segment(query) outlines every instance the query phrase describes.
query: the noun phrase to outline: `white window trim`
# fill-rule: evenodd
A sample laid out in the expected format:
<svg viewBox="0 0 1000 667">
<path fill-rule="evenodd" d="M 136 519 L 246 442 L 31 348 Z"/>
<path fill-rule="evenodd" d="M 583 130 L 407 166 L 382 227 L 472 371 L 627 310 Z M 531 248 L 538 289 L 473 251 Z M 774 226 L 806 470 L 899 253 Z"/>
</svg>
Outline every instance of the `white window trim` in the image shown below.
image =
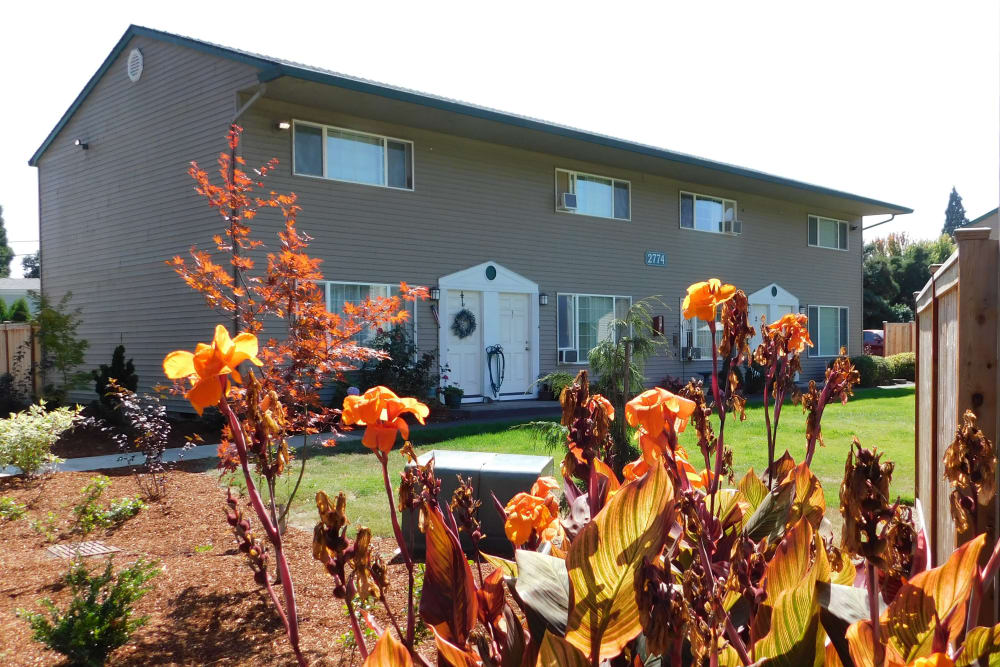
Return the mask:
<svg viewBox="0 0 1000 667">
<path fill-rule="evenodd" d="M 838 309 L 838 340 L 841 336 L 839 330 L 840 322 L 839 310 L 846 310 L 847 338 L 847 346 L 849 356 L 850 332 L 850 309 L 846 306 L 835 305 L 815 304 L 811 303 L 806 305 L 806 316 L 809 317 L 809 308 L 827 308 Z M 810 358 L 822 358 L 827 359 L 839 357 L 840 348 L 839 341 L 837 346 L 838 354 L 830 355 L 820 354 L 821 344 L 819 339 L 821 331 L 819 322 L 817 320 L 816 327 L 817 340 L 813 341 L 814 346 L 809 350 L 814 352 L 808 355 Z"/>
<path fill-rule="evenodd" d="M 843 252 L 848 252 L 850 248 L 850 237 L 849 233 L 850 229 L 848 221 L 838 219 L 818 214 L 807 213 L 807 224 L 806 228 L 807 234 L 807 245 L 810 247 Z M 846 248 L 839 248 L 839 228 L 838 231 L 838 247 L 832 247 L 819 244 L 819 222 L 822 220 L 836 222 L 845 226 L 847 230 L 845 234 L 846 244 Z M 814 217 L 817 219 L 817 244 L 809 243 L 809 218 Z"/>
<path fill-rule="evenodd" d="M 293 118 L 291 133 L 292 157 L 292 175 L 300 177 L 311 178 L 394 190 L 411 192 L 415 190 L 415 146 L 413 141 L 391 136 L 361 131 L 356 129 L 317 123 Z M 327 133 L 328 129 L 338 130 L 355 134 L 378 138 L 382 140 L 384 160 L 383 168 L 384 184 L 378 184 L 335 178 L 327 176 Z M 298 173 L 295 169 L 295 130 L 297 124 L 322 129 L 321 139 L 323 175 L 307 174 Z M 410 144 L 410 172 L 412 187 L 404 188 L 388 185 L 388 141 Z"/>
<path fill-rule="evenodd" d="M 680 229 L 687 231 L 692 231 L 712 234 L 725 237 L 740 237 L 742 233 L 709 230 L 699 229 L 695 226 L 689 227 L 684 227 L 682 223 L 682 195 L 689 195 L 695 198 L 709 199 L 723 202 L 723 209 L 724 211 L 726 202 L 732 202 L 735 218 L 739 221 L 739 213 L 738 200 L 720 196 L 691 192 L 693 191 L 680 190 L 678 197 L 678 224 Z M 696 225 L 696 219 L 691 221 Z M 696 215 L 693 210 L 692 215 Z"/>
<path fill-rule="evenodd" d="M 627 299 L 629 304 L 629 309 L 633 305 L 632 296 L 625 295 L 573 293 L 557 292 L 556 297 L 556 345 L 557 357 L 556 361 L 557 365 L 579 366 L 589 364 L 589 360 L 585 358 L 581 360 L 579 356 L 576 362 L 561 362 L 558 358 L 559 352 L 572 350 L 579 351 L 579 316 L 578 297 L 593 297 L 619 299 Z M 560 318 L 558 305 L 560 296 L 574 297 L 574 306 L 573 310 L 575 321 L 572 330 L 572 347 L 559 347 L 559 340 Z"/>
<path fill-rule="evenodd" d="M 632 204 L 632 186 L 631 181 L 602 174 L 597 174 L 570 169 L 560 168 L 556 167 L 554 172 L 555 196 L 554 209 L 556 213 L 560 213 L 590 218 L 611 220 L 621 222 L 631 222 Z M 570 184 L 573 184 L 573 177 L 577 175 L 587 176 L 604 179 L 612 181 L 612 216 L 602 216 L 565 210 L 560 209 L 559 204 L 559 172 L 568 174 Z M 628 200 L 629 216 L 626 218 L 619 218 L 614 216 L 614 184 L 617 182 L 626 183 L 628 187 L 629 202 Z M 575 186 L 572 189 L 575 195 Z"/>
<path fill-rule="evenodd" d="M 323 285 L 325 301 L 328 311 L 335 312 L 330 308 L 334 305 L 330 303 L 331 295 L 330 285 L 365 285 L 371 287 L 385 287 L 387 293 L 391 298 L 393 288 L 398 288 L 400 284 L 360 281 L 330 280 L 317 281 Z M 408 323 L 411 325 L 415 346 L 417 342 L 417 302 L 413 302 L 412 316 Z M 409 311 L 408 304 L 411 303 L 401 299 L 403 307 Z M 342 307 L 343 304 L 338 304 Z"/>
</svg>

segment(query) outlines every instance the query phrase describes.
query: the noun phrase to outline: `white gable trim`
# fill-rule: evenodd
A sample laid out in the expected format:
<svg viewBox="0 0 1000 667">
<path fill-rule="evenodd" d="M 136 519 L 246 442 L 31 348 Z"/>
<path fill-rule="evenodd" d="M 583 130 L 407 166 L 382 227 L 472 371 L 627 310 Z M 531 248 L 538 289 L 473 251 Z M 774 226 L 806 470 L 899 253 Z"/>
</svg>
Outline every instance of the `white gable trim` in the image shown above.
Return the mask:
<svg viewBox="0 0 1000 667">
<path fill-rule="evenodd" d="M 776 305 L 793 306 L 793 312 L 798 312 L 799 304 L 799 299 L 793 294 L 776 283 L 772 283 L 749 295 L 748 300 L 749 304 L 768 305 Z"/>
<path fill-rule="evenodd" d="M 514 292 L 538 294 L 538 284 L 495 262 L 489 261 L 471 267 L 442 277 L 438 281 L 439 286 L 442 290 L 449 289 L 461 289 L 481 291 L 504 292 Z M 487 269 L 491 266 L 496 269 L 496 277 L 492 280 L 487 278 Z"/>
</svg>

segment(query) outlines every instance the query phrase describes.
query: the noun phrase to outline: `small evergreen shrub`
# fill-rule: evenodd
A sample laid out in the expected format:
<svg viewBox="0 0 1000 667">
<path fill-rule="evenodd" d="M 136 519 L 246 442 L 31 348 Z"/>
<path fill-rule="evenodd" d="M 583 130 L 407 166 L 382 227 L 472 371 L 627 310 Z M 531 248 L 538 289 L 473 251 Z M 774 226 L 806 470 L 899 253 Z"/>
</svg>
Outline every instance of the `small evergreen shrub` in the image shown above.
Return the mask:
<svg viewBox="0 0 1000 667">
<path fill-rule="evenodd" d="M 46 412 L 43 401 L 29 407 L 26 411 L 11 414 L 9 418 L 0 420 L 0 467 L 11 465 L 19 467 L 25 474 L 35 475 L 45 463 L 60 460 L 49 452 L 51 447 L 58 439 L 62 433 L 75 425 L 80 412 L 79 406 L 73 408 L 65 407 Z"/>
<path fill-rule="evenodd" d="M 115 396 L 122 388 L 133 392 L 137 390 L 139 379 L 135 372 L 135 367 L 132 359 L 125 360 L 125 345 L 118 345 L 114 350 L 110 364 L 101 364 L 98 370 L 91 371 L 96 392 L 101 405 L 107 413 L 116 410 L 119 402 Z M 112 380 L 116 380 L 116 386 L 112 386 Z"/>
<path fill-rule="evenodd" d="M 8 307 L 3 299 L 0 299 L 0 322 L 9 321 Z"/>
<path fill-rule="evenodd" d="M 29 322 L 31 319 L 31 312 L 27 300 L 22 297 L 11 304 L 7 312 L 8 319 L 13 322 Z"/>
<path fill-rule="evenodd" d="M 0 497 L 0 519 L 7 521 L 13 521 L 24 517 L 26 513 L 26 505 L 19 503 L 13 498 L 9 497 Z"/>
<path fill-rule="evenodd" d="M 565 372 L 552 372 L 540 378 L 539 382 L 548 385 L 553 393 L 557 400 L 564 389 L 572 384 L 574 380 L 574 376 Z"/>
<path fill-rule="evenodd" d="M 161 572 L 156 563 L 140 560 L 119 572 L 117 576 L 112 575 L 112 561 L 110 558 L 103 573 L 91 575 L 81 561 L 76 561 L 63 579 L 74 595 L 66 610 L 60 610 L 48 597 L 39 602 L 49 614 L 19 609 L 16 615 L 27 620 L 33 631 L 33 639 L 66 656 L 71 664 L 90 667 L 103 665 L 114 650 L 127 643 L 133 632 L 148 621 L 148 617 L 133 617 L 133 605 L 152 589 L 146 584 Z"/>
<path fill-rule="evenodd" d="M 886 384 L 892 377 L 890 366 L 884 357 L 868 355 L 859 355 L 851 358 L 852 363 L 858 371 L 860 376 L 860 386 L 865 387 L 873 387 Z"/>
<path fill-rule="evenodd" d="M 361 392 L 374 386 L 381 385 L 392 388 L 398 396 L 411 397 L 423 399 L 429 396 L 438 382 L 432 371 L 436 355 L 428 352 L 419 353 L 411 335 L 405 327 L 397 326 L 387 331 L 382 330 L 368 343 L 369 347 L 386 353 L 388 357 L 367 364 L 358 372 Z"/>
<path fill-rule="evenodd" d="M 911 352 L 905 352 L 887 357 L 886 360 L 890 368 L 891 377 L 914 381 L 916 372 L 916 360 L 915 353 Z"/>
</svg>

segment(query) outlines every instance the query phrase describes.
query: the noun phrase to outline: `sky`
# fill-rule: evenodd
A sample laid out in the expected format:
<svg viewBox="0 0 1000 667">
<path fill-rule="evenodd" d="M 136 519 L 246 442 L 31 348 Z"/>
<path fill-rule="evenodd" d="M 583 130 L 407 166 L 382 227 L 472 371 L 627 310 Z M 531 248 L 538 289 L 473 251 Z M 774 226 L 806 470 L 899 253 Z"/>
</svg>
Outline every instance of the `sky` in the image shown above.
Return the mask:
<svg viewBox="0 0 1000 667">
<path fill-rule="evenodd" d="M 556 2 L 299 2 L 93 2 L 85 3 L 32 2 L 5 9 L 0 34 L 0 202 L 11 245 L 19 255 L 35 251 L 38 237 L 37 174 L 27 161 L 131 23 L 168 31 L 797 179 L 910 207 L 916 211 L 866 233 L 866 239 L 903 230 L 916 239 L 939 235 L 950 190 L 957 187 L 970 220 L 996 207 L 1000 198 L 1000 3 L 995 0 L 820 2 Z M 866 227 L 887 218 L 866 218 Z M 11 267 L 19 276 L 20 256 Z"/>
</svg>

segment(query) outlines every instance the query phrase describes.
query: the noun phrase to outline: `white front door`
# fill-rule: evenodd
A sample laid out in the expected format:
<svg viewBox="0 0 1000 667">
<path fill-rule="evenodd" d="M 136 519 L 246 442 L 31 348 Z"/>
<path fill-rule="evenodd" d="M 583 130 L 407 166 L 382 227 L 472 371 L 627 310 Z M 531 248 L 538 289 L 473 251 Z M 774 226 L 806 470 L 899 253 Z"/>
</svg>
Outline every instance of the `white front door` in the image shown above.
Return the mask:
<svg viewBox="0 0 1000 667">
<path fill-rule="evenodd" d="M 756 331 L 754 338 L 750 342 L 751 354 L 757 347 L 762 341 L 761 327 L 762 328 L 761 318 L 764 317 L 767 324 L 771 324 L 775 322 L 785 315 L 794 312 L 793 306 L 785 304 L 761 304 L 749 303 L 749 315 L 750 325 L 754 327 Z"/>
<path fill-rule="evenodd" d="M 483 322 L 482 293 L 474 291 L 448 290 L 448 310 L 446 319 L 441 325 L 447 329 L 447 343 L 446 354 L 447 364 L 450 368 L 448 383 L 457 385 L 463 389 L 465 398 L 483 395 L 483 372 L 484 364 L 483 357 L 482 332 Z M 468 337 L 460 338 L 451 330 L 455 317 L 463 308 L 471 312 L 477 321 L 475 329 Z"/>
<path fill-rule="evenodd" d="M 500 293 L 498 297 L 499 343 L 503 348 L 505 361 L 504 378 L 500 391 L 501 395 L 527 394 L 532 381 L 531 372 L 532 367 L 531 332 L 530 326 L 531 316 L 530 306 L 531 302 L 529 294 L 510 293 Z"/>
</svg>

